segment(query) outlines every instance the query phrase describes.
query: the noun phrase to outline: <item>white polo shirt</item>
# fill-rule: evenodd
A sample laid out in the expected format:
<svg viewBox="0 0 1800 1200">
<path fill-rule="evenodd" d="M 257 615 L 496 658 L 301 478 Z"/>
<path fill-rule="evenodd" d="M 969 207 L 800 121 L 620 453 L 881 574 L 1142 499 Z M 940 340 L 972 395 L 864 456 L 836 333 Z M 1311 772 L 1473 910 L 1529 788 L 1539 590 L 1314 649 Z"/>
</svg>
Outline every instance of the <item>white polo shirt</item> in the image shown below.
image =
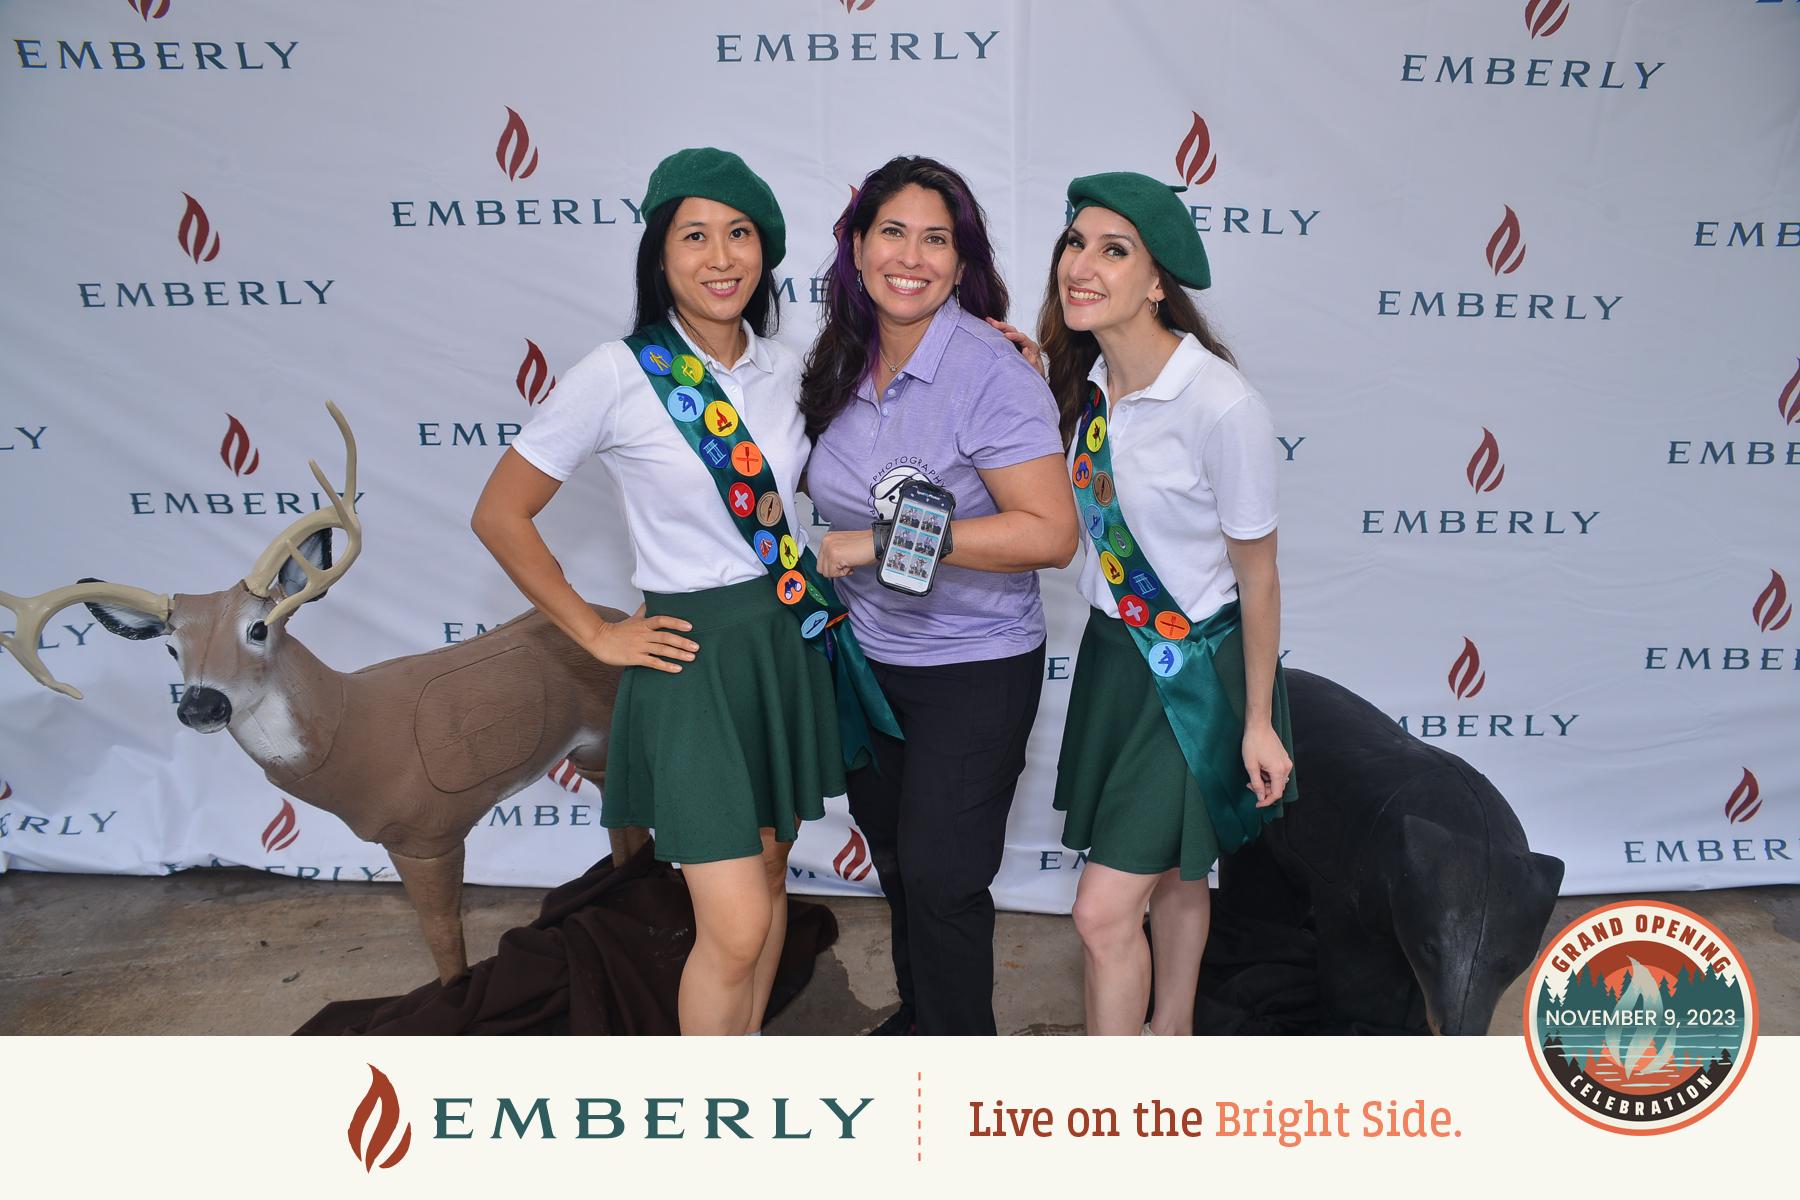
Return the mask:
<svg viewBox="0 0 1800 1200">
<path fill-rule="evenodd" d="M 1127 524 L 1162 585 L 1196 624 L 1236 597 L 1236 578 L 1229 562 L 1225 536 L 1247 541 L 1269 534 L 1277 525 L 1277 459 L 1272 419 L 1259 396 L 1239 372 L 1187 334 L 1149 388 L 1119 398 L 1109 394 L 1108 439 L 1117 498 Z M 1118 619 L 1117 603 L 1103 576 L 1091 541 L 1083 536 L 1086 553 L 1080 569 L 1078 588 L 1091 605 Z M 1108 377 L 1105 359 L 1097 359 L 1089 378 L 1105 389 Z M 1079 433 L 1070 460 L 1081 448 Z M 1077 492 L 1078 507 L 1087 494 Z"/>
<path fill-rule="evenodd" d="M 733 523 L 709 469 L 680 432 L 624 341 L 603 343 L 565 374 L 512 446 L 537 469 L 562 482 L 591 457 L 599 457 L 613 474 L 623 495 L 624 520 L 634 553 L 633 586 L 646 592 L 683 593 L 725 586 L 765 576 L 768 571 Z M 793 353 L 772 340 L 757 337 L 746 322 L 747 350 L 737 365 L 729 369 L 712 359 L 690 335 L 687 340 L 740 415 L 773 474 L 790 531 L 803 546 L 806 538 L 794 506 L 795 488 L 810 449 L 798 405 L 800 363 Z"/>
</svg>

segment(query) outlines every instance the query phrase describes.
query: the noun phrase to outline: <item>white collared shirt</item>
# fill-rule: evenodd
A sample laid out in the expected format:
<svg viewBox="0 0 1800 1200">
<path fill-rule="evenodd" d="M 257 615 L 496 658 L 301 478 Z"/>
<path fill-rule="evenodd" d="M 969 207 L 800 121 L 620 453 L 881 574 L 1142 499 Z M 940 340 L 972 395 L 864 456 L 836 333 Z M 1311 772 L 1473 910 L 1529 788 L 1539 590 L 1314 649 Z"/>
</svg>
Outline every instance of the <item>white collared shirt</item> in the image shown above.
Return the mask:
<svg viewBox="0 0 1800 1200">
<path fill-rule="evenodd" d="M 1117 497 L 1127 525 L 1164 587 L 1196 624 L 1236 596 L 1236 579 L 1228 558 L 1225 536 L 1247 541 L 1269 534 L 1277 525 L 1277 459 L 1271 417 L 1259 396 L 1239 372 L 1187 334 L 1149 388 L 1109 399 L 1108 439 Z M 1117 619 L 1117 603 L 1100 569 L 1097 551 L 1086 537 L 1078 587 L 1089 603 Z M 1088 378 L 1106 389 L 1108 376 L 1105 359 L 1097 360 Z M 1077 506 L 1087 502 L 1087 493 L 1077 491 Z M 1082 449 L 1079 432 L 1070 457 Z"/>
<path fill-rule="evenodd" d="M 562 482 L 593 455 L 603 460 L 618 484 L 634 556 L 633 585 L 645 592 L 685 593 L 734 584 L 767 575 L 767 569 L 734 525 L 709 469 L 680 432 L 624 341 L 604 342 L 564 375 L 512 447 L 536 468 Z M 683 329 L 689 343 L 735 407 L 773 473 L 790 532 L 805 546 L 803 523 L 797 520 L 794 489 L 810 448 L 797 404 L 800 368 L 796 355 L 775 341 L 757 337 L 746 322 L 747 351 L 734 368 L 718 363 Z"/>
</svg>

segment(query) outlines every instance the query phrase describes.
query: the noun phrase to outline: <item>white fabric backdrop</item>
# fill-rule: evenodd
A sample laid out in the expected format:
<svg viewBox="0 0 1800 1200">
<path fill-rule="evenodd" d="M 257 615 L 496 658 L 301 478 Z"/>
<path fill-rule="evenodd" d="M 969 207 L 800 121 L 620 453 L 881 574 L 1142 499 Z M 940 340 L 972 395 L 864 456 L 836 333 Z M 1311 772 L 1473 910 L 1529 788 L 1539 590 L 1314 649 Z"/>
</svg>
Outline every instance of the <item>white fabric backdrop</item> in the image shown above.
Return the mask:
<svg viewBox="0 0 1800 1200">
<path fill-rule="evenodd" d="M 1800 4 L 1600 0 L 1229 4 L 776 0 L 678 4 L 285 4 L 215 0 L 17 0 L 0 11 L 0 122 L 9 167 L 0 185 L 11 232 L 0 367 L 1 586 L 28 595 L 91 574 L 165 591 L 228 587 L 283 523 L 277 492 L 313 493 L 305 459 L 341 470 L 325 399 L 342 404 L 361 443 L 365 556 L 329 599 L 294 618 L 295 634 L 340 669 L 438 646 L 514 615 L 524 603 L 466 530 L 479 485 L 549 379 L 627 321 L 636 198 L 663 153 L 696 143 L 733 147 L 773 182 L 790 222 L 783 340 L 803 351 L 816 325 L 810 287 L 850 184 L 895 152 L 932 153 L 967 173 L 988 211 L 1020 324 L 1033 323 L 1070 176 L 1113 168 L 1184 179 L 1218 279 L 1205 306 L 1274 410 L 1281 439 L 1286 662 L 1334 677 L 1489 775 L 1517 808 L 1536 848 L 1566 858 L 1571 893 L 1800 881 L 1795 718 L 1800 626 L 1788 616 L 1800 569 L 1793 517 L 1800 456 L 1800 74 Z M 0 867 L 144 873 L 222 862 L 320 878 L 393 878 L 383 856 L 325 813 L 285 801 L 227 738 L 194 736 L 173 720 L 174 666 L 159 648 L 109 637 L 78 607 L 45 634 L 44 661 L 89 697 L 76 704 L 0 669 Z M 1066 911 L 1079 867 L 1048 801 L 1082 608 L 1066 575 L 1048 574 L 1050 676 L 995 893 L 1005 907 Z M 475 882 L 554 884 L 604 852 L 594 789 L 541 781 L 500 807 L 471 838 Z M 614 495 L 598 468 L 565 487 L 544 523 L 577 585 L 593 600 L 632 608 Z M 797 891 L 872 890 L 841 803 L 796 848 Z"/>
</svg>

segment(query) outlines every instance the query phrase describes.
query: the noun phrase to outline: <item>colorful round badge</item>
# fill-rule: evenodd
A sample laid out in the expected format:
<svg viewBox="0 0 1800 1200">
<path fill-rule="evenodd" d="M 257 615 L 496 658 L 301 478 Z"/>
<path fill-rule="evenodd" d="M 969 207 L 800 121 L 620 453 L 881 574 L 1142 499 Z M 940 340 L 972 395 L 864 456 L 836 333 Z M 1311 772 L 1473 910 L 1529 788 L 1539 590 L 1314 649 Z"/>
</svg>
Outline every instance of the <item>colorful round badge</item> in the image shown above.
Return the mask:
<svg viewBox="0 0 1800 1200">
<path fill-rule="evenodd" d="M 803 638 L 808 639 L 814 638 L 825 629 L 829 620 L 829 615 L 824 609 L 808 615 L 801 624 L 801 630 Z"/>
<path fill-rule="evenodd" d="M 1096 415 L 1086 430 L 1085 444 L 1090 452 L 1098 452 L 1106 437 L 1106 422 L 1104 417 Z"/>
<path fill-rule="evenodd" d="M 1088 487 L 1092 480 L 1092 460 L 1088 454 L 1084 453 L 1077 456 L 1072 467 L 1071 476 L 1074 487 L 1081 489 Z"/>
<path fill-rule="evenodd" d="M 708 431 L 722 437 L 730 436 L 738 427 L 738 416 L 733 406 L 728 402 L 720 400 L 709 403 L 705 409 L 705 425 Z"/>
<path fill-rule="evenodd" d="M 700 359 L 690 354 L 683 354 L 675 357 L 671 365 L 670 373 L 684 384 L 697 385 L 704 379 L 705 373 L 704 367 Z"/>
<path fill-rule="evenodd" d="M 720 438 L 708 435 L 702 438 L 698 447 L 701 454 L 715 470 L 723 468 L 730 458 L 730 450 L 726 443 Z"/>
<path fill-rule="evenodd" d="M 685 423 L 690 423 L 699 419 L 706 403 L 700 393 L 692 387 L 680 386 L 671 391 L 666 401 L 666 407 L 674 418 Z"/>
<path fill-rule="evenodd" d="M 782 521 L 783 507 L 779 495 L 772 490 L 763 494 L 756 506 L 756 515 L 759 522 L 766 527 L 771 527 Z"/>
<path fill-rule="evenodd" d="M 777 585 L 778 597 L 783 604 L 790 605 L 796 604 L 806 595 L 807 585 L 804 577 L 798 570 L 789 570 L 780 577 Z"/>
<path fill-rule="evenodd" d="M 1109 474 L 1105 472 L 1099 472 L 1095 477 L 1093 483 L 1093 494 L 1096 502 L 1103 507 L 1111 505 L 1115 494 L 1114 484 Z"/>
<path fill-rule="evenodd" d="M 753 478 L 763 470 L 764 456 L 760 450 L 754 443 L 745 441 L 738 444 L 731 449 L 731 462 L 740 475 Z"/>
<path fill-rule="evenodd" d="M 739 482 L 731 484 L 727 495 L 728 503 L 734 515 L 741 518 L 750 516 L 755 506 L 755 497 L 748 485 Z"/>
<path fill-rule="evenodd" d="M 1120 525 L 1115 527 L 1109 535 L 1108 539 L 1116 552 L 1123 558 L 1131 557 L 1135 549 L 1134 543 L 1124 526 Z"/>
<path fill-rule="evenodd" d="M 1160 587 L 1151 574 L 1143 570 L 1134 570 L 1129 575 L 1130 587 L 1138 595 L 1146 599 L 1152 598 L 1160 593 Z"/>
<path fill-rule="evenodd" d="M 1176 674 L 1183 668 L 1185 656 L 1180 644 L 1164 640 L 1152 647 L 1148 656 L 1148 662 L 1152 671 L 1160 677 L 1167 678 Z"/>
<path fill-rule="evenodd" d="M 1192 627 L 1186 618 L 1177 612 L 1166 610 L 1157 614 L 1154 620 L 1153 627 L 1160 636 L 1170 641 L 1179 642 L 1187 637 Z"/>
<path fill-rule="evenodd" d="M 796 541 L 791 534 L 782 534 L 779 540 L 779 555 L 782 566 L 786 569 L 792 569 L 796 567 L 800 557 L 800 551 Z"/>
<path fill-rule="evenodd" d="M 1124 569 L 1118 558 L 1109 551 L 1102 551 L 1099 556 L 1099 560 L 1102 572 L 1108 583 L 1115 586 L 1120 584 L 1124 581 L 1125 575 Z"/>
<path fill-rule="evenodd" d="M 1135 596 L 1127 596 L 1119 601 L 1118 607 L 1121 617 L 1127 625 L 1135 628 L 1144 626 L 1150 618 L 1150 610 L 1144 602 Z"/>
<path fill-rule="evenodd" d="M 661 376 L 669 375 L 672 367 L 673 357 L 670 351 L 661 345 L 650 344 L 643 347 L 638 354 L 638 359 L 642 368 L 653 374 Z"/>
<path fill-rule="evenodd" d="M 1104 513 L 1100 507 L 1090 504 L 1084 508 L 1083 515 L 1084 526 L 1091 539 L 1098 541 L 1104 537 Z"/>
<path fill-rule="evenodd" d="M 756 554 L 763 563 L 768 564 L 774 563 L 778 554 L 778 548 L 775 536 L 767 530 L 758 530 L 751 541 Z M 793 565 L 784 563 L 784 567 Z"/>
</svg>

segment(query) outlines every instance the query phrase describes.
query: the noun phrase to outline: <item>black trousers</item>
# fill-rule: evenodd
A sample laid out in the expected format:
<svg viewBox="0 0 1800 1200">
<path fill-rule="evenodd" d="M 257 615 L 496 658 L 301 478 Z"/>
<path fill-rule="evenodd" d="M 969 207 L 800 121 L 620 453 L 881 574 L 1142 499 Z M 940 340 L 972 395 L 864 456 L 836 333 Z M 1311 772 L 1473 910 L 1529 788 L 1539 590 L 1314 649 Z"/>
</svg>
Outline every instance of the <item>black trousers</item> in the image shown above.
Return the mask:
<svg viewBox="0 0 1800 1200">
<path fill-rule="evenodd" d="M 851 814 L 865 835 L 890 908 L 893 957 L 901 1000 L 915 1012 L 919 1034 L 995 1034 L 992 1000 L 995 909 L 988 888 L 1001 866 L 1007 820 L 1042 686 L 1045 652 L 1043 646 L 1011 658 L 925 667 L 870 663 L 906 737 L 902 742 L 874 733 L 877 768 L 851 772 L 847 789 Z"/>
</svg>

